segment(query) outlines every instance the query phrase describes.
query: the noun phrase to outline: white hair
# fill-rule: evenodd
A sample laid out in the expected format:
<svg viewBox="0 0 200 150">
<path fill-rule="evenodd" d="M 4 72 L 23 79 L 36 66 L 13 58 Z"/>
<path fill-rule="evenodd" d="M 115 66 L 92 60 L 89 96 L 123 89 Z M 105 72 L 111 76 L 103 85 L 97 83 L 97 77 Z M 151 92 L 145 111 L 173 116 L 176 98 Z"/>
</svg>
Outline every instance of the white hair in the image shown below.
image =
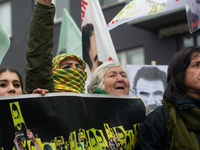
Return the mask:
<svg viewBox="0 0 200 150">
<path fill-rule="evenodd" d="M 89 93 L 91 93 L 96 89 L 104 90 L 105 86 L 103 83 L 104 81 L 104 76 L 107 70 L 112 67 L 120 66 L 120 64 L 112 61 L 106 61 L 108 62 L 104 62 L 103 64 L 96 68 L 94 72 L 93 71 L 93 75 L 90 83 L 87 87 L 88 94 Z"/>
</svg>

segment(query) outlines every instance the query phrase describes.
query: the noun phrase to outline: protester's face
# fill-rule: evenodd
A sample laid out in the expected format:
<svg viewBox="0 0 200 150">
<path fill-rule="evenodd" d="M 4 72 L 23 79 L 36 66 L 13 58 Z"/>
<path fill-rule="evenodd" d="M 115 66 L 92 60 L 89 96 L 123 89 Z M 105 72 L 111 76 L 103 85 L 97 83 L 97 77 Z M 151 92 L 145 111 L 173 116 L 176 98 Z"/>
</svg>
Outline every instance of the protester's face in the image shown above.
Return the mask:
<svg viewBox="0 0 200 150">
<path fill-rule="evenodd" d="M 128 78 L 126 72 L 119 66 L 115 66 L 117 67 L 112 67 L 107 70 L 104 76 L 104 83 L 105 87 L 104 91 L 108 93 L 108 94 L 115 95 L 128 95 L 129 93 L 129 88 L 130 86 Z"/>
<path fill-rule="evenodd" d="M 197 55 L 197 53 L 193 53 L 191 56 L 191 60 L 189 65 L 187 69 L 186 70 L 184 80 L 184 82 L 186 86 L 187 87 L 186 92 L 190 95 L 197 98 L 200 98 L 200 54 Z"/>
<path fill-rule="evenodd" d="M 60 62 L 60 69 L 68 69 L 69 68 L 74 69 L 78 68 L 83 69 L 79 61 L 75 58 L 66 58 Z"/>
<path fill-rule="evenodd" d="M 143 79 L 144 78 L 140 78 L 137 83 L 137 87 L 136 88 L 138 97 L 139 96 L 147 102 L 147 106 L 148 104 L 152 110 L 156 107 L 161 105 L 161 101 L 163 97 L 164 90 L 164 86 L 162 81 L 160 80 L 151 81 Z"/>
<path fill-rule="evenodd" d="M 14 126 L 19 130 L 17 131 L 21 131 L 22 130 L 21 119 L 19 114 L 17 110 L 13 110 L 12 113 L 14 121 L 13 119 L 14 123 Z"/>
<path fill-rule="evenodd" d="M 16 95 L 18 95 L 22 94 L 22 90 L 20 80 L 17 74 L 12 72 L 7 71 L 0 74 L 0 96 Z"/>
<path fill-rule="evenodd" d="M 90 48 L 89 53 L 91 61 L 92 61 L 93 67 L 91 71 L 93 74 L 94 71 L 99 65 L 98 57 L 97 52 L 97 48 L 96 43 L 94 30 L 93 33 L 91 37 L 90 38 Z"/>
</svg>

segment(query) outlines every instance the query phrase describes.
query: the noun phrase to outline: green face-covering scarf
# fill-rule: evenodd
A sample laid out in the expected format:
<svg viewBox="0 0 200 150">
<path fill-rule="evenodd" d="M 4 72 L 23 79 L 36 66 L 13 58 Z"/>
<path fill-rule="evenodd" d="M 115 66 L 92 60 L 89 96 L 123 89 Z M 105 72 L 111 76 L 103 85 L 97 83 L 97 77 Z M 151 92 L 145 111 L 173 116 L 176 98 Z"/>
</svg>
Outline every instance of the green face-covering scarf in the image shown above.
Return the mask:
<svg viewBox="0 0 200 150">
<path fill-rule="evenodd" d="M 86 64 L 85 66 L 85 62 L 82 59 L 75 55 L 69 54 L 62 54 L 53 58 L 52 62 L 53 64 L 53 70 L 54 86 L 55 92 L 67 92 L 84 93 L 85 91 L 85 82 L 87 78 L 87 74 L 85 70 Z M 76 69 L 70 69 L 72 68 L 64 69 L 60 69 L 60 62 L 66 58 L 73 58 L 77 59 L 80 63 L 83 69 L 78 68 Z"/>
<path fill-rule="evenodd" d="M 165 100 L 161 101 L 165 104 L 167 112 L 169 113 L 169 116 L 166 125 L 166 127 L 170 136 L 171 136 L 171 143 L 170 150 L 200 150 L 199 145 L 199 144 L 195 135 L 194 132 L 200 132 L 200 109 L 196 108 L 192 108 L 181 110 L 180 110 L 175 102 L 168 102 Z"/>
</svg>

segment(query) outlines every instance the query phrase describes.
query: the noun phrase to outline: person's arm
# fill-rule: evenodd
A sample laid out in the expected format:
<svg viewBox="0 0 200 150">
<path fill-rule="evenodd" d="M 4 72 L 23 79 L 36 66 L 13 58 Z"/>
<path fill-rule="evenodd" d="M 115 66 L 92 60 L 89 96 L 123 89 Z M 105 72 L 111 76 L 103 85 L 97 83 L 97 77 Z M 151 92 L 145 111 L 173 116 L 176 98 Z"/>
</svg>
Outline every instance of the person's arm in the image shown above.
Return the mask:
<svg viewBox="0 0 200 150">
<path fill-rule="evenodd" d="M 13 141 L 17 149 L 18 150 L 24 150 L 24 148 L 22 142 L 21 142 L 19 137 L 17 135 L 17 131 L 15 134 L 15 137 Z"/>
<path fill-rule="evenodd" d="M 34 143 L 36 150 L 42 150 L 42 149 L 39 144 L 35 137 L 34 136 L 31 130 L 29 128 L 27 131 L 27 137 Z"/>
<path fill-rule="evenodd" d="M 42 89 L 38 88 L 36 89 L 31 93 L 34 94 L 40 94 L 44 96 L 47 92 L 48 93 L 50 92 L 46 89 Z"/>
<path fill-rule="evenodd" d="M 46 5 L 51 5 L 52 1 L 53 0 L 38 0 L 38 2 L 39 2 Z"/>
<path fill-rule="evenodd" d="M 25 88 L 24 93 L 29 94 L 31 94 L 34 90 L 38 88 L 45 89 L 49 90 L 49 92 L 54 92 L 53 82 L 52 63 L 53 55 L 52 51 L 53 47 L 53 42 L 54 22 L 55 8 L 53 4 L 51 4 L 52 0 L 39 0 L 34 8 L 34 9 L 30 27 L 29 35 L 27 43 L 26 57 L 27 61 L 25 67 L 26 75 L 25 84 Z"/>
<path fill-rule="evenodd" d="M 170 143 L 168 143 L 170 138 L 168 135 L 166 128 L 166 122 L 168 117 L 168 113 L 166 111 L 165 106 L 161 106 L 152 112 L 146 117 L 144 121 L 140 123 L 140 129 L 139 133 L 138 142 L 136 146 L 136 150 L 159 150 L 167 148 L 165 147 L 170 147 Z"/>
</svg>

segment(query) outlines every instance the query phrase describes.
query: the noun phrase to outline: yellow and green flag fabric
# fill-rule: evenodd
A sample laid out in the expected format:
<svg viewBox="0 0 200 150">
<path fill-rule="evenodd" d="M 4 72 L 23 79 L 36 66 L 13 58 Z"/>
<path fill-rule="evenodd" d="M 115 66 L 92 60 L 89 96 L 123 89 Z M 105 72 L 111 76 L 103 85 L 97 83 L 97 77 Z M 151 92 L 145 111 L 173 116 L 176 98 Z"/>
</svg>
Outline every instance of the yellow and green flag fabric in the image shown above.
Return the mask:
<svg viewBox="0 0 200 150">
<path fill-rule="evenodd" d="M 63 14 L 61 27 L 59 40 L 59 44 L 57 52 L 57 55 L 64 53 L 69 53 L 74 54 L 80 57 L 82 57 L 82 45 L 81 32 L 80 30 L 67 10 L 67 9 L 64 8 L 63 10 Z"/>
<path fill-rule="evenodd" d="M 0 65 L 2 61 L 10 46 L 10 39 L 7 34 L 4 28 L 0 22 Z"/>
</svg>

